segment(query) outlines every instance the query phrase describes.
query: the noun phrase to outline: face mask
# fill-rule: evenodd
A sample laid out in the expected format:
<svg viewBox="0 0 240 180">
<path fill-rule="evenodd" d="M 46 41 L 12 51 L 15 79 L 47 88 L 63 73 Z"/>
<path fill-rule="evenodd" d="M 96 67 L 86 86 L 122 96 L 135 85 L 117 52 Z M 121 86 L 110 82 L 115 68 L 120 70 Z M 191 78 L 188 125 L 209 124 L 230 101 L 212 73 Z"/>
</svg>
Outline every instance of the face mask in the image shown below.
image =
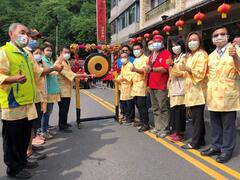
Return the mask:
<svg viewBox="0 0 240 180">
<path fill-rule="evenodd" d="M 222 35 L 224 36 L 218 35 L 220 36 L 214 37 L 212 38 L 213 44 L 214 44 L 218 47 L 221 46 L 219 47 L 226 45 L 228 42 L 228 36 L 226 35 Z"/>
<path fill-rule="evenodd" d="M 162 43 L 160 42 L 157 42 L 153 43 L 153 50 L 158 51 L 161 49 L 162 49 Z"/>
<path fill-rule="evenodd" d="M 18 37 L 16 41 L 16 45 L 21 48 L 26 47 L 28 43 L 28 37 L 25 35 L 20 34 L 19 36 L 18 34 Z"/>
<path fill-rule="evenodd" d="M 51 58 L 52 56 L 52 52 L 48 52 L 46 55 L 46 57 Z"/>
<path fill-rule="evenodd" d="M 194 50 L 198 49 L 199 45 L 199 41 L 190 41 L 189 43 L 188 41 L 188 46 L 191 51 L 196 51 Z"/>
<path fill-rule="evenodd" d="M 31 40 L 33 39 L 29 40 L 29 42 L 28 46 L 31 50 L 35 50 L 38 46 L 39 45 L 37 40 Z"/>
<path fill-rule="evenodd" d="M 135 57 L 139 57 L 141 55 L 141 51 L 139 50 L 134 50 L 133 53 Z"/>
<path fill-rule="evenodd" d="M 121 63 L 125 65 L 127 62 L 127 58 L 121 58 Z"/>
<path fill-rule="evenodd" d="M 153 44 L 150 44 L 148 47 L 149 51 L 153 51 Z"/>
<path fill-rule="evenodd" d="M 35 60 L 38 62 L 42 60 L 42 55 L 40 54 L 35 54 L 37 55 L 33 55 Z"/>
<path fill-rule="evenodd" d="M 63 55 L 64 60 L 69 60 L 70 58 L 70 53 L 67 53 Z"/>
<path fill-rule="evenodd" d="M 179 45 L 177 46 L 172 47 L 172 50 L 174 54 L 179 55 L 181 52 L 181 46 Z"/>
</svg>

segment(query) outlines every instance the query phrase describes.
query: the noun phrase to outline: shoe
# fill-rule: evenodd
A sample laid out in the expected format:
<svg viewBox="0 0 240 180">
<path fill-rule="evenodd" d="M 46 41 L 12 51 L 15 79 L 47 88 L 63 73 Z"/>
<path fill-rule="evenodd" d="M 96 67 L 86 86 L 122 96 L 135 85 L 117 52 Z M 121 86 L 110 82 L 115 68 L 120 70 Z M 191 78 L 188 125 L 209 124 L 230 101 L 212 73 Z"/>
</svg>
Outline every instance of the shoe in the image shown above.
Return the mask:
<svg viewBox="0 0 240 180">
<path fill-rule="evenodd" d="M 134 128 L 135 127 L 143 126 L 143 123 L 139 121 L 134 121 L 133 124 Z"/>
<path fill-rule="evenodd" d="M 41 145 L 45 143 L 45 141 L 37 137 L 35 137 L 34 139 L 33 137 L 32 144 L 33 145 Z"/>
<path fill-rule="evenodd" d="M 40 151 L 46 149 L 42 146 L 38 146 L 32 145 L 33 152 L 34 151 Z"/>
<path fill-rule="evenodd" d="M 201 151 L 200 155 L 201 154 L 203 156 L 209 156 L 220 155 L 221 153 L 221 151 L 219 150 L 217 150 L 213 148 L 208 148 L 208 149 Z"/>
<path fill-rule="evenodd" d="M 33 152 L 28 158 L 28 160 L 41 160 L 46 158 L 48 156 L 46 154 L 42 154 L 34 151 Z"/>
<path fill-rule="evenodd" d="M 177 133 L 173 133 L 169 135 L 170 138 L 174 137 L 178 134 Z"/>
<path fill-rule="evenodd" d="M 56 135 L 58 133 L 54 130 L 49 130 L 48 128 L 47 132 L 51 135 Z"/>
<path fill-rule="evenodd" d="M 72 127 L 72 124 L 67 123 L 67 127 Z"/>
<path fill-rule="evenodd" d="M 67 133 L 72 133 L 72 130 L 68 128 L 63 128 L 65 129 L 59 129 L 60 132 Z"/>
<path fill-rule="evenodd" d="M 190 144 L 188 144 L 190 143 L 186 144 L 180 147 L 183 149 L 199 149 L 199 147 L 194 147 Z"/>
<path fill-rule="evenodd" d="M 144 132 L 149 130 L 151 128 L 147 125 L 142 125 L 144 126 L 140 126 L 142 127 L 138 129 L 138 132 Z"/>
<path fill-rule="evenodd" d="M 54 138 L 53 137 L 50 133 L 46 132 L 45 133 L 41 133 L 42 138 L 43 137 L 47 140 Z"/>
<path fill-rule="evenodd" d="M 48 128 L 49 130 L 53 130 L 58 129 L 56 128 L 58 127 L 49 125 Z"/>
<path fill-rule="evenodd" d="M 216 162 L 221 163 L 225 163 L 229 161 L 231 159 L 232 155 L 233 154 L 222 153 L 216 158 Z"/>
<path fill-rule="evenodd" d="M 28 161 L 24 166 L 24 168 L 29 169 L 33 169 L 38 167 L 40 165 L 35 161 Z"/>
<path fill-rule="evenodd" d="M 154 128 L 153 128 L 149 130 L 151 131 L 150 132 L 153 134 L 157 134 L 158 132 L 159 131 Z"/>
<path fill-rule="evenodd" d="M 157 133 L 156 136 L 156 137 L 160 138 L 164 138 L 169 134 L 168 131 L 161 131 Z"/>
<path fill-rule="evenodd" d="M 32 176 L 31 175 L 27 170 L 21 170 L 21 171 L 14 175 L 12 175 L 8 174 L 9 179 L 10 178 L 17 179 L 28 179 Z"/>
<path fill-rule="evenodd" d="M 126 126 L 128 126 L 132 125 L 133 121 L 132 120 L 128 120 L 124 123 L 122 123 Z"/>
<path fill-rule="evenodd" d="M 184 140 L 184 139 L 183 135 L 179 135 L 177 134 L 176 136 L 170 137 L 170 140 L 174 142 L 179 142 Z"/>
</svg>

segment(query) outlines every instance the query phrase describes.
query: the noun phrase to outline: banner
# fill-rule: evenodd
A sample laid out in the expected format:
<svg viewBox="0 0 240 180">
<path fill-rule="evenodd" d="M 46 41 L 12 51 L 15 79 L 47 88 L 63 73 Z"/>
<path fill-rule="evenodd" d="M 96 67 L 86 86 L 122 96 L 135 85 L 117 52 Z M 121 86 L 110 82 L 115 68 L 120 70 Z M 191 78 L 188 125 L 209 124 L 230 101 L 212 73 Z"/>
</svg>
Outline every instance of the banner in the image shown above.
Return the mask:
<svg viewBox="0 0 240 180">
<path fill-rule="evenodd" d="M 96 0 L 96 14 L 97 30 L 97 39 L 98 43 L 106 43 L 106 14 L 106 0 Z"/>
</svg>

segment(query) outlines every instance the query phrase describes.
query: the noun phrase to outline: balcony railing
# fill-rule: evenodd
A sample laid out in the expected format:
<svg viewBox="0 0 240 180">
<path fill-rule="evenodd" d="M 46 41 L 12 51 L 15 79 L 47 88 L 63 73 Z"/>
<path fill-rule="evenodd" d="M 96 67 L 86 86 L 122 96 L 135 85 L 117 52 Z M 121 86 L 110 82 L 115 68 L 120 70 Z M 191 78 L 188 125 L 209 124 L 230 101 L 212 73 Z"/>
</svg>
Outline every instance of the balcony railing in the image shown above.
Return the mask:
<svg viewBox="0 0 240 180">
<path fill-rule="evenodd" d="M 146 11 L 145 18 L 146 16 L 146 21 L 147 21 L 153 17 L 157 15 L 161 14 L 170 9 L 175 8 L 175 0 L 167 0 L 161 3 L 157 6 L 153 8 L 147 12 Z"/>
</svg>

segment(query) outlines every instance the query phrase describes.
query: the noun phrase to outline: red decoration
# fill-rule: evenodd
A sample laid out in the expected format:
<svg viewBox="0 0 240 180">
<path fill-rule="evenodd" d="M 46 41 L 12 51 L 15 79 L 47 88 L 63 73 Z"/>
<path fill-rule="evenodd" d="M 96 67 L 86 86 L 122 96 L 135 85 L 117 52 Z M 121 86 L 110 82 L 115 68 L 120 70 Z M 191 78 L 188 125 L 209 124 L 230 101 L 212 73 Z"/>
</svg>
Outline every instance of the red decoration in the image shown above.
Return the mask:
<svg viewBox="0 0 240 180">
<path fill-rule="evenodd" d="M 106 1 L 104 0 L 96 0 L 96 14 L 97 30 L 97 39 L 99 43 L 102 42 L 106 42 Z"/>
<path fill-rule="evenodd" d="M 179 31 L 181 31 L 182 30 L 185 23 L 183 20 L 179 19 L 175 24 L 175 26 L 177 26 Z"/>
<path fill-rule="evenodd" d="M 85 45 L 79 45 L 80 50 L 81 49 L 85 49 Z"/>
<path fill-rule="evenodd" d="M 194 18 L 197 22 L 197 25 L 202 25 L 202 21 L 205 17 L 205 14 L 200 12 L 197 12 L 199 13 L 195 14 Z"/>
<path fill-rule="evenodd" d="M 97 49 L 101 49 L 103 47 L 101 45 L 97 45 L 96 48 Z"/>
<path fill-rule="evenodd" d="M 148 33 L 144 34 L 144 37 L 147 42 L 150 38 L 150 35 L 151 34 Z"/>
<path fill-rule="evenodd" d="M 136 39 L 135 38 L 131 38 L 130 40 L 130 44 L 133 45 L 135 42 L 136 44 Z"/>
<path fill-rule="evenodd" d="M 160 34 L 158 30 L 155 30 L 151 33 L 154 35 L 159 35 Z"/>
<path fill-rule="evenodd" d="M 232 6 L 226 3 L 223 3 L 223 4 L 219 6 L 217 11 L 221 13 L 221 17 L 222 19 L 226 19 L 227 18 L 227 14 L 229 11 L 231 7 Z"/>
<path fill-rule="evenodd" d="M 138 37 L 137 38 L 137 42 L 140 42 L 141 44 L 142 40 L 142 37 L 140 36 Z"/>
<path fill-rule="evenodd" d="M 171 30 L 171 26 L 167 25 L 165 27 L 164 25 L 163 31 L 167 34 L 165 35 L 169 35 Z"/>
</svg>

